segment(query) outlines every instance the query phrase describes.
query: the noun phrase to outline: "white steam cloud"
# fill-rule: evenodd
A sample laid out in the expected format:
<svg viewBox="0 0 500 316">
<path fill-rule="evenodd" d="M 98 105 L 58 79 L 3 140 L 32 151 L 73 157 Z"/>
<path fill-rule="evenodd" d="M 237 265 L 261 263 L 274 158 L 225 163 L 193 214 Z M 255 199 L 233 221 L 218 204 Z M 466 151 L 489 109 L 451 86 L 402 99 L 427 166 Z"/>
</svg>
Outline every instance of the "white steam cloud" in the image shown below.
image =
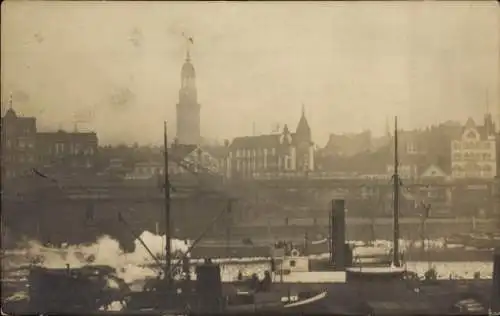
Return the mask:
<svg viewBox="0 0 500 316">
<path fill-rule="evenodd" d="M 155 261 L 140 242 L 139 239 L 135 241 L 135 251 L 132 253 L 124 253 L 120 248 L 119 242 L 108 236 L 103 236 L 94 244 L 87 246 L 81 245 L 58 248 L 54 248 L 46 247 L 35 241 L 30 241 L 18 250 L 7 254 L 8 260 L 4 264 L 4 268 L 14 268 L 35 263 L 47 268 L 65 268 L 68 263 L 73 268 L 78 268 L 87 265 L 107 265 L 116 269 L 118 277 L 122 278 L 125 282 L 130 283 L 134 281 L 156 276 L 159 271 L 146 267 L 146 265 L 154 265 Z M 142 233 L 140 237 L 157 258 L 164 258 L 165 236 L 156 235 L 147 231 Z M 189 246 L 189 242 L 176 239 L 172 239 L 172 253 L 186 252 Z"/>
</svg>

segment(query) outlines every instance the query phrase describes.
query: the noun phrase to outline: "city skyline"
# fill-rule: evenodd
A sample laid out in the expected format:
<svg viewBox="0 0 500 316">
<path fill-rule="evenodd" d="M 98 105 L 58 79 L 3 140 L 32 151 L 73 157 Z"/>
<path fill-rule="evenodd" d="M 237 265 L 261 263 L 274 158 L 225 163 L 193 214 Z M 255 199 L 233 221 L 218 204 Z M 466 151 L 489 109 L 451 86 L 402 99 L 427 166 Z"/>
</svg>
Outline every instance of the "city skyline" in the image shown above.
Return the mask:
<svg viewBox="0 0 500 316">
<path fill-rule="evenodd" d="M 2 100 L 5 106 L 10 91 L 14 94 L 14 109 L 23 115 L 36 116 L 42 129 L 65 122 L 63 129 L 72 130 L 76 113 L 94 112 L 89 125 L 98 133 L 102 143 L 161 143 L 162 120 L 169 121 L 169 135 L 175 135 L 175 111 L 180 83 L 180 72 L 185 54 L 184 32 L 195 38 L 191 56 L 197 73 L 197 84 L 201 113 L 202 137 L 222 139 L 251 134 L 255 123 L 257 133 L 268 134 L 276 123 L 295 129 L 304 103 L 314 140 L 322 147 L 331 133 L 356 132 L 368 129 L 379 135 L 385 131 L 386 119 L 398 115 L 403 129 L 423 127 L 450 119 L 464 122 L 469 115 L 479 120 L 488 108 L 498 119 L 499 95 L 498 75 L 499 55 L 499 28 L 497 6 L 492 2 L 468 3 L 341 3 L 290 3 L 284 6 L 276 3 L 259 4 L 255 3 L 140 3 L 121 6 L 111 3 L 29 3 L 3 2 L 2 9 Z M 67 29 L 56 28 L 67 21 Z M 211 22 L 214 15 L 218 15 L 218 23 Z"/>
</svg>

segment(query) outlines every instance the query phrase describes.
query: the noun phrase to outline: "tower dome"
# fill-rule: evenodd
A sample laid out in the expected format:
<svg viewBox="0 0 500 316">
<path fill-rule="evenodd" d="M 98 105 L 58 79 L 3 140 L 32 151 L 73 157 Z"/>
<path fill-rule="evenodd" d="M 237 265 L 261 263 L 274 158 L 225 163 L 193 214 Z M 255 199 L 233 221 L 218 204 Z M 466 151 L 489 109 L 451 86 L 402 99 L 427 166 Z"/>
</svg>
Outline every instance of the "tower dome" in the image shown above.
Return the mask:
<svg viewBox="0 0 500 316">
<path fill-rule="evenodd" d="M 190 59 L 186 59 L 186 60 L 182 67 L 181 72 L 181 76 L 184 78 L 195 78 L 196 74 L 195 73 L 195 69 L 193 65 L 190 61 Z"/>
</svg>

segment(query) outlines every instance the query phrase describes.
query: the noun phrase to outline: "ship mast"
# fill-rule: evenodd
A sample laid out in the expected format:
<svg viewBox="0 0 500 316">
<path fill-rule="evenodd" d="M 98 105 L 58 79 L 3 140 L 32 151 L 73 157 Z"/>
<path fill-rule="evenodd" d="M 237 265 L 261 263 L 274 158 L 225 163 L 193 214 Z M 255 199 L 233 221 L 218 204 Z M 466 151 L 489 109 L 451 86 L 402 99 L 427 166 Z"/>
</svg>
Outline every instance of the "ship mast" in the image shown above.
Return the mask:
<svg viewBox="0 0 500 316">
<path fill-rule="evenodd" d="M 166 259 L 165 268 L 165 280 L 169 285 L 171 282 L 171 235 L 170 206 L 170 185 L 168 167 L 168 155 L 167 132 L 167 123 L 165 120 L 164 125 L 164 176 L 165 188 L 164 192 L 165 212 L 165 261 Z"/>
<path fill-rule="evenodd" d="M 393 254 L 393 263 L 395 267 L 400 267 L 399 248 L 399 241 L 400 237 L 399 226 L 399 199 L 400 183 L 398 171 L 399 160 L 398 157 L 398 136 L 397 119 L 397 115 L 395 118 L 394 151 L 394 173 L 393 177 L 394 185 L 393 183 L 394 204 L 393 208 L 394 212 L 393 217 Z"/>
</svg>

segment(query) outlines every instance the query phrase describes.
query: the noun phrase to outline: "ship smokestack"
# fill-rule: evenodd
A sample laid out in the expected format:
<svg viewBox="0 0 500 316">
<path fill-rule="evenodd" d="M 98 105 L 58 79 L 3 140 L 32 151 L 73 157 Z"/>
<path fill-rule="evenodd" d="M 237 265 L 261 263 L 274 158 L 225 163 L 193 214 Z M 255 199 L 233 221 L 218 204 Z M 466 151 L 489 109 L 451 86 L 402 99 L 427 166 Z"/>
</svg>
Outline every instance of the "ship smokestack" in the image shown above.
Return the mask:
<svg viewBox="0 0 500 316">
<path fill-rule="evenodd" d="M 491 302 L 490 306 L 493 313 L 497 313 L 500 312 L 500 247 L 496 247 L 494 252 L 493 263 L 492 291 Z"/>
<path fill-rule="evenodd" d="M 196 268 L 196 273 L 197 277 L 196 282 L 196 291 L 199 295 L 199 302 L 198 306 L 203 313 L 215 314 L 220 313 L 222 306 L 222 302 L 221 298 L 223 297 L 220 265 L 212 263 L 211 259 L 206 259 L 204 264 L 200 265 Z"/>
<path fill-rule="evenodd" d="M 346 267 L 346 250 L 345 252 L 346 244 L 345 229 L 346 225 L 345 218 L 345 201 L 340 199 L 338 200 L 332 200 L 332 208 L 330 218 L 331 222 L 330 226 L 331 230 L 330 234 L 331 238 L 332 263 L 335 271 L 344 271 Z"/>
</svg>

